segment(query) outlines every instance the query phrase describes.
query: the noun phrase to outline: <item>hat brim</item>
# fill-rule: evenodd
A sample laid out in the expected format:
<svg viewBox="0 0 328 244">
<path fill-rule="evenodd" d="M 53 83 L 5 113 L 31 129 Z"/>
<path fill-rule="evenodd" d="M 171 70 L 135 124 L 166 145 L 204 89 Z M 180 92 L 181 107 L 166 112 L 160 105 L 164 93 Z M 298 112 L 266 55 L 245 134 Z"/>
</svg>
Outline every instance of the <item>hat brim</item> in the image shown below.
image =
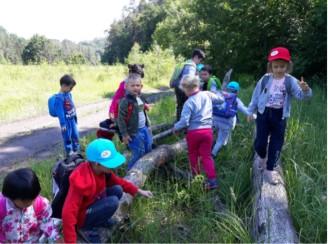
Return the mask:
<svg viewBox="0 0 328 244">
<path fill-rule="evenodd" d="M 105 160 L 98 161 L 98 163 L 104 167 L 111 169 L 117 168 L 118 167 L 122 165 L 126 160 L 126 159 L 122 154 L 118 153 L 116 153 L 115 157 Z"/>
</svg>

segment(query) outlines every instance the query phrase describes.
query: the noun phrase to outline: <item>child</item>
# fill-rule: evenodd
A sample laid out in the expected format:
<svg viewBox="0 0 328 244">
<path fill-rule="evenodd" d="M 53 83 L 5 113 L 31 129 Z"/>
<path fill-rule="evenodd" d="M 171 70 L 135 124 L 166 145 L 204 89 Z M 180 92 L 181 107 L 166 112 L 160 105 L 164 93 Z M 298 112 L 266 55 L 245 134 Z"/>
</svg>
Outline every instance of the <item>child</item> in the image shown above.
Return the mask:
<svg viewBox="0 0 328 244">
<path fill-rule="evenodd" d="M 223 107 L 219 105 L 213 107 L 213 126 L 218 130 L 218 134 L 216 142 L 212 150 L 213 157 L 216 157 L 220 149 L 227 144 L 230 137 L 230 133 L 234 128 L 236 124 L 236 116 L 238 111 L 242 112 L 247 116 L 251 114 L 244 105 L 242 101 L 237 97 L 240 89 L 239 83 L 235 81 L 228 82 L 226 89 L 222 93 L 225 99 L 225 102 Z"/>
<path fill-rule="evenodd" d="M 23 243 L 54 242 L 59 240 L 60 238 L 59 232 L 54 222 L 54 219 L 51 218 L 52 212 L 48 200 L 40 196 L 41 187 L 38 179 L 35 173 L 30 169 L 26 168 L 22 168 L 11 172 L 6 176 L 3 182 L 2 193 L 0 196 L 0 242 L 5 243 L 9 242 L 14 243 Z"/>
<path fill-rule="evenodd" d="M 217 77 L 212 74 L 212 67 L 209 65 L 205 65 L 201 68 L 200 72 L 201 86 L 201 90 L 206 91 L 210 91 L 215 93 L 219 90 L 221 89 L 221 81 Z"/>
<path fill-rule="evenodd" d="M 214 162 L 211 153 L 211 149 L 213 140 L 212 125 L 212 102 L 221 103 L 224 101 L 222 96 L 213 94 L 213 93 L 206 91 L 199 91 L 199 78 L 194 76 L 186 76 L 182 78 L 181 87 L 188 98 L 183 107 L 180 120 L 174 125 L 174 130 L 176 131 L 186 127 L 188 129 L 186 138 L 188 147 L 188 153 L 190 165 L 193 175 L 200 174 L 200 167 L 198 161 L 200 157 L 203 167 L 208 179 L 206 186 L 207 189 L 214 189 L 218 187 Z"/>
<path fill-rule="evenodd" d="M 67 156 L 78 152 L 80 148 L 79 143 L 79 135 L 77 127 L 77 116 L 71 93 L 72 90 L 76 84 L 76 81 L 69 75 L 64 75 L 60 80 L 60 92 L 56 96 L 55 108 L 56 114 L 59 120 L 60 125 L 64 143 L 64 147 L 67 154 Z"/>
<path fill-rule="evenodd" d="M 134 196 L 138 193 L 143 196 L 148 197 L 152 197 L 151 191 L 144 191 L 133 184 L 115 175 L 111 170 L 120 166 L 125 162 L 125 157 L 117 151 L 112 141 L 104 139 L 96 139 L 89 144 L 86 149 L 86 156 L 88 161 L 80 164 L 72 173 L 69 180 L 70 185 L 63 209 L 62 217 L 63 221 L 63 229 L 64 239 L 66 243 L 76 243 L 77 239 L 77 235 L 75 229 L 77 226 L 82 231 L 90 242 L 95 243 L 101 242 L 100 237 L 94 229 L 98 227 L 110 227 L 115 221 L 111 218 L 118 207 L 120 198 L 122 197 L 123 191 L 128 193 Z"/>
<path fill-rule="evenodd" d="M 112 98 L 112 100 L 109 109 L 109 118 L 113 120 L 117 119 L 118 117 L 119 103 L 121 98 L 122 99 L 125 95 L 126 93 L 125 88 L 125 84 L 127 80 L 127 78 L 121 82 L 118 89 L 117 90 Z M 144 78 L 144 65 L 142 64 L 128 64 L 129 74 L 137 74 L 141 76 L 141 78 Z"/>
<path fill-rule="evenodd" d="M 268 73 L 266 74 L 259 80 L 253 93 L 251 101 L 248 108 L 250 112 L 257 112 L 256 127 L 257 130 L 256 137 L 254 144 L 255 150 L 260 158 L 259 167 L 263 169 L 266 168 L 265 173 L 268 180 L 271 184 L 277 184 L 278 182 L 273 170 L 279 158 L 283 143 L 287 119 L 290 115 L 291 101 L 292 96 L 293 97 L 299 100 L 312 97 L 312 91 L 302 77 L 300 82 L 294 77 L 290 75 L 292 63 L 289 50 L 283 47 L 276 47 L 271 50 L 268 59 Z M 270 140 L 267 154 L 268 137 L 270 136 Z M 266 156 L 268 157 L 266 162 Z"/>
<path fill-rule="evenodd" d="M 201 63 L 201 61 L 205 59 L 205 54 L 203 50 L 199 49 L 194 49 L 191 59 L 186 61 L 183 65 L 182 71 L 178 74 L 177 78 L 169 83 L 173 84 L 170 86 L 175 89 L 176 101 L 177 101 L 176 114 L 177 121 L 181 120 L 180 119 L 182 109 L 183 105 L 187 99 L 187 98 L 184 92 L 180 89 L 180 84 L 183 76 L 190 75 L 195 76 L 197 73 L 197 65 Z"/>
<path fill-rule="evenodd" d="M 152 137 L 151 132 L 149 128 L 150 124 L 149 119 L 145 111 L 149 109 L 143 97 L 140 96 L 142 87 L 141 76 L 134 74 L 130 74 L 125 84 L 125 88 L 127 93 L 125 97 L 121 99 L 119 107 L 118 124 L 120 132 L 122 136 L 123 143 L 126 144 L 132 153 L 132 157 L 128 163 L 128 170 L 130 170 L 133 166 L 137 160 L 147 153 L 151 151 L 152 147 Z"/>
</svg>

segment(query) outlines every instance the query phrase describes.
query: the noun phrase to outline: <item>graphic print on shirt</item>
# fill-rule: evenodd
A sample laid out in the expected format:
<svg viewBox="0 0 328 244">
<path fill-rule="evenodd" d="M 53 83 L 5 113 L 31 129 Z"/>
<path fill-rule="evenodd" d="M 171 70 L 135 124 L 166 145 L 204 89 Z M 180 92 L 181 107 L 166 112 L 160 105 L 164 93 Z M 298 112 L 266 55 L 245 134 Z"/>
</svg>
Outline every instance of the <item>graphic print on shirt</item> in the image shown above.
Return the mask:
<svg viewBox="0 0 328 244">
<path fill-rule="evenodd" d="M 266 105 L 267 107 L 276 108 L 282 108 L 285 100 L 286 94 L 285 78 L 282 79 L 278 80 L 273 80 L 272 84 L 269 90 L 269 95 L 268 100 Z"/>
<path fill-rule="evenodd" d="M 65 98 L 64 103 L 65 114 L 66 118 L 72 118 L 76 116 L 76 113 L 75 108 L 71 101 L 69 100 L 71 99 Z"/>
</svg>

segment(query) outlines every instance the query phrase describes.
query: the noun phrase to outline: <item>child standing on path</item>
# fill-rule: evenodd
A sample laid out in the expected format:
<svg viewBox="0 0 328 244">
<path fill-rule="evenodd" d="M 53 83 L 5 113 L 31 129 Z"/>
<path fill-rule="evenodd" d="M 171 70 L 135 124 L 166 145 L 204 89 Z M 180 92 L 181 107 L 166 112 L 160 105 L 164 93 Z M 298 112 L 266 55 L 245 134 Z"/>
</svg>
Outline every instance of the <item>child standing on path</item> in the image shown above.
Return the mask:
<svg viewBox="0 0 328 244">
<path fill-rule="evenodd" d="M 212 123 L 212 102 L 218 103 L 222 103 L 224 100 L 222 96 L 213 94 L 213 93 L 206 91 L 200 91 L 199 86 L 200 82 L 198 77 L 188 75 L 183 78 L 181 82 L 181 88 L 185 93 L 188 98 L 183 107 L 180 120 L 174 125 L 174 130 L 179 130 L 184 128 L 188 129 L 186 138 L 188 146 L 188 153 L 191 170 L 194 175 L 200 174 L 200 166 L 198 161 L 200 158 L 204 170 L 207 176 L 207 180 L 206 189 L 214 189 L 218 187 L 215 167 L 213 159 L 211 155 L 211 149 L 213 140 Z"/>
<path fill-rule="evenodd" d="M 55 113 L 59 120 L 60 125 L 65 149 L 67 156 L 78 152 L 80 148 L 79 141 L 79 135 L 77 127 L 77 116 L 76 111 L 71 93 L 72 90 L 76 84 L 76 81 L 69 75 L 64 75 L 60 80 L 60 89 L 59 93 L 55 95 L 55 99 L 54 106 Z"/>
<path fill-rule="evenodd" d="M 145 100 L 141 95 L 142 83 L 140 75 L 134 74 L 130 74 L 125 85 L 127 94 L 120 102 L 119 107 L 118 124 L 120 132 L 122 136 L 123 143 L 126 144 L 132 153 L 131 159 L 128 163 L 128 171 L 132 168 L 136 161 L 144 155 L 152 150 L 152 136 L 151 132 L 149 128 L 150 122 L 146 112 L 149 108 Z"/>
<path fill-rule="evenodd" d="M 268 57 L 268 73 L 263 76 L 258 82 L 253 92 L 252 99 L 248 108 L 250 112 L 257 112 L 256 127 L 257 131 L 254 146 L 256 151 L 260 158 L 260 163 L 259 167 L 263 169 L 266 168 L 265 173 L 268 180 L 271 184 L 277 184 L 278 182 L 277 178 L 273 170 L 280 156 L 281 150 L 283 145 L 287 119 L 290 115 L 291 101 L 292 97 L 300 100 L 312 97 L 312 91 L 306 82 L 301 77 L 301 81 L 290 75 L 292 64 L 289 50 L 283 47 L 276 47 L 271 50 Z M 270 141 L 267 156 L 267 148 L 269 135 L 270 137 Z"/>
<path fill-rule="evenodd" d="M 240 89 L 239 83 L 235 81 L 230 81 L 225 90 L 226 91 L 222 91 L 222 94 L 225 99 L 225 103 L 222 105 L 217 105 L 213 107 L 213 125 L 218 131 L 217 139 L 215 144 L 212 150 L 213 157 L 217 156 L 220 149 L 227 144 L 230 137 L 231 132 L 234 128 L 236 124 L 236 115 L 239 110 L 247 116 L 251 115 L 243 103 L 238 97 L 238 93 Z"/>
<path fill-rule="evenodd" d="M 11 172 L 6 176 L 3 182 L 2 193 L 0 196 L 0 243 L 50 243 L 59 242 L 60 236 L 55 220 L 51 218 L 52 212 L 51 207 L 47 199 L 39 195 L 41 190 L 39 181 L 35 173 L 30 168 L 22 168 Z"/>
</svg>

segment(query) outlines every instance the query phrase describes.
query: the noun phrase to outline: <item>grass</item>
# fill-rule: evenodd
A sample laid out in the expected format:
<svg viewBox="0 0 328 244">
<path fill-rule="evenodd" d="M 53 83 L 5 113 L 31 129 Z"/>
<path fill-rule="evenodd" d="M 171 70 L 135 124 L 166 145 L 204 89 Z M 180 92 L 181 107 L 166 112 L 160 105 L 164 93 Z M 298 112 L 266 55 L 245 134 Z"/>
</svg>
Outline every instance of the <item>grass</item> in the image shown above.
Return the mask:
<svg viewBox="0 0 328 244">
<path fill-rule="evenodd" d="M 127 68 L 120 64 L 112 66 L 107 66 L 101 65 L 97 66 L 79 65 L 31 65 L 27 66 L 19 65 L 0 65 L 0 123 L 8 122 L 21 119 L 35 116 L 46 113 L 48 108 L 47 103 L 48 98 L 53 94 L 59 92 L 59 80 L 61 76 L 67 73 L 72 74 L 78 83 L 72 92 L 75 103 L 78 106 L 95 102 L 108 98 L 108 94 L 112 94 L 118 88 L 118 84 L 124 79 L 127 73 Z M 144 81 L 144 89 L 157 88 L 161 86 L 166 86 L 170 75 L 158 77 L 155 82 L 151 76 L 147 79 L 147 66 L 145 69 L 146 75 Z M 171 63 L 167 66 L 173 68 Z"/>
<path fill-rule="evenodd" d="M 234 131 L 231 142 L 221 151 L 215 161 L 220 187 L 218 192 L 220 198 L 227 208 L 226 212 L 216 213 L 212 202 L 213 192 L 207 194 L 201 189 L 203 177 L 197 177 L 191 182 L 174 179 L 163 169 L 156 170 L 147 180 L 144 188 L 152 190 L 155 196 L 151 199 L 136 198 L 130 212 L 130 221 L 113 238 L 113 242 L 181 242 L 185 243 L 196 242 L 252 242 L 250 233 L 252 206 L 251 186 L 252 142 L 253 124 L 245 123 L 245 118 L 241 115 L 241 122 Z M 326 215 L 327 211 L 326 204 L 326 161 L 326 109 L 326 96 L 324 91 L 315 87 L 313 99 L 307 102 L 293 102 L 292 115 L 288 122 L 288 128 L 282 158 L 290 209 L 294 224 L 302 242 L 310 242 L 319 243 L 326 242 Z M 174 108 L 175 104 L 173 98 L 166 98 L 156 105 L 150 113 L 153 124 L 172 121 L 174 117 Z M 50 169 L 54 161 L 49 160 L 33 165 L 42 183 L 42 192 L 46 197 L 51 197 Z M 181 153 L 174 161 L 180 169 L 188 169 L 188 161 L 185 153 Z M 246 104 L 250 99 L 252 88 L 242 89 L 240 96 Z M 82 140 L 83 147 L 95 136 L 88 136 Z M 165 140 L 166 144 L 177 140 L 175 136 Z M 120 151 L 126 149 L 123 145 L 115 141 Z M 121 176 L 125 174 L 124 167 L 117 172 Z"/>
</svg>

